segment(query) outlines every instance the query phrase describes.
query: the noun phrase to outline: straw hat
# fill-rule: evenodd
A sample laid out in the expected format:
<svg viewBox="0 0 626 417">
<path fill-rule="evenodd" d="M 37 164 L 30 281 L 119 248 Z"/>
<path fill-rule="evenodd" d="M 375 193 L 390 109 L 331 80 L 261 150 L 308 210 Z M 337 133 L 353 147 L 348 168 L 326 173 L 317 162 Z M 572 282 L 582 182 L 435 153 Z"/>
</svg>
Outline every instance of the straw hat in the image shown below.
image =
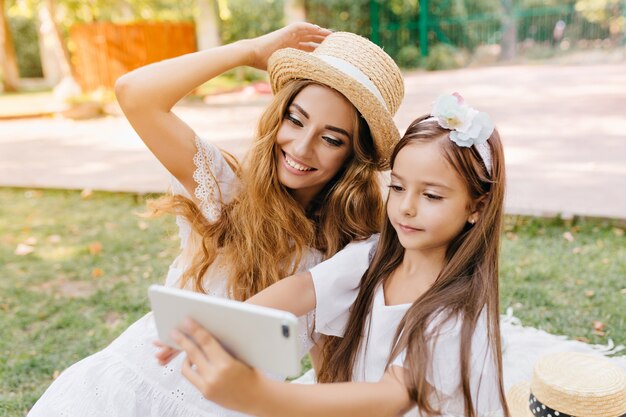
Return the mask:
<svg viewBox="0 0 626 417">
<path fill-rule="evenodd" d="M 385 161 L 390 155 L 392 148 L 401 137 L 394 123 L 393 118 L 404 96 L 404 85 L 402 75 L 397 65 L 382 49 L 365 38 L 352 33 L 342 32 L 331 33 L 312 53 L 290 48 L 281 49 L 273 53 L 268 62 L 268 71 L 273 91 L 277 92 L 291 79 L 307 79 L 319 82 L 340 92 L 354 105 L 368 123 L 377 151 L 383 160 L 380 165 L 384 167 Z"/>
<path fill-rule="evenodd" d="M 617 417 L 626 415 L 626 374 L 621 368 L 604 358 L 587 354 L 571 352 L 562 352 L 546 356 L 538 360 L 535 365 L 531 382 L 523 382 L 512 387 L 507 395 L 507 401 L 512 417 L 532 417 L 536 416 L 555 417 Z"/>
</svg>

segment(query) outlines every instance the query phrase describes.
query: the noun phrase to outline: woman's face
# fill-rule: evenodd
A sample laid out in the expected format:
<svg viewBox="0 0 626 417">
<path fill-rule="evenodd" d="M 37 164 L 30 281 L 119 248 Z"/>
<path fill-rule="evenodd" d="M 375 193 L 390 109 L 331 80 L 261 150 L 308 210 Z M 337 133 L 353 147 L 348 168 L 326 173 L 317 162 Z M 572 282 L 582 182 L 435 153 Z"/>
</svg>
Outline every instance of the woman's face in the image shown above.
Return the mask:
<svg viewBox="0 0 626 417">
<path fill-rule="evenodd" d="M 277 136 L 278 163 L 277 168 L 279 181 L 290 190 L 295 199 L 305 208 L 311 200 L 338 172 L 352 153 L 353 132 L 357 115 L 355 108 L 343 95 L 327 87 L 313 84 L 306 87 L 295 97 L 285 114 Z"/>
</svg>

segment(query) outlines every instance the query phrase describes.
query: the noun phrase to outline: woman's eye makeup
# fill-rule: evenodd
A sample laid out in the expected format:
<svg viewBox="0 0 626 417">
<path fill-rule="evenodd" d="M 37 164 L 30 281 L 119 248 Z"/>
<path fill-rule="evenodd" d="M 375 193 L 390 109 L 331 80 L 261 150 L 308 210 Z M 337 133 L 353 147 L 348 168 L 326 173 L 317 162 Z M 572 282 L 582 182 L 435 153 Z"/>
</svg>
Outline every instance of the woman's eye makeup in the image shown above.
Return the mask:
<svg viewBox="0 0 626 417">
<path fill-rule="evenodd" d="M 303 127 L 303 125 L 300 119 L 293 113 L 287 113 L 286 116 L 287 120 L 288 120 L 292 123 L 300 127 Z"/>
<path fill-rule="evenodd" d="M 333 137 L 327 136 L 322 136 L 323 139 L 328 143 L 333 146 L 339 147 L 339 146 L 343 145 L 343 141 L 340 140 Z"/>
</svg>

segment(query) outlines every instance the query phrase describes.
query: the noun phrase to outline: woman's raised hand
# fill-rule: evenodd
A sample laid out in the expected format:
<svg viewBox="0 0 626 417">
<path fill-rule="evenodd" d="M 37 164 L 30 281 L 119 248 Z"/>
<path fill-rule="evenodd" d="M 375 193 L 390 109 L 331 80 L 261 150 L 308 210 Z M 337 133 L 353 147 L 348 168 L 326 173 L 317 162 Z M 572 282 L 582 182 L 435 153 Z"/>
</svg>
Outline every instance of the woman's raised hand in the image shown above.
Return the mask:
<svg viewBox="0 0 626 417">
<path fill-rule="evenodd" d="M 268 59 L 276 50 L 289 47 L 298 49 L 309 52 L 314 50 L 332 31 L 313 24 L 304 22 L 294 23 L 275 31 L 259 37 L 250 40 L 253 50 L 253 54 L 251 58 L 250 66 L 263 70 L 267 69 Z"/>
</svg>

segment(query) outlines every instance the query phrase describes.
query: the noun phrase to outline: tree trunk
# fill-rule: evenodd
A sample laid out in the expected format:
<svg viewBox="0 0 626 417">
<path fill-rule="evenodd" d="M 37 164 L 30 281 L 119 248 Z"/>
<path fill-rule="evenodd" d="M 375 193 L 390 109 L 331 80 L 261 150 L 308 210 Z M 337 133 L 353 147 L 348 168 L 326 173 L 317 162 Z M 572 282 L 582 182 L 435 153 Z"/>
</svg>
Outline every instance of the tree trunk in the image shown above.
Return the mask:
<svg viewBox="0 0 626 417">
<path fill-rule="evenodd" d="M 517 26 L 515 18 L 513 2 L 512 0 L 500 0 L 503 8 L 502 33 L 500 60 L 505 61 L 514 59 L 516 55 L 517 37 Z"/>
<path fill-rule="evenodd" d="M 19 84 L 19 73 L 16 56 L 12 36 L 10 30 L 7 16 L 5 12 L 5 0 L 0 0 L 0 41 L 2 44 L 2 50 L 0 58 L 2 69 L 2 76 L 3 92 L 13 92 L 18 90 Z"/>
<path fill-rule="evenodd" d="M 198 50 L 202 50 L 221 45 L 221 39 L 219 31 L 219 23 L 217 6 L 215 0 L 198 0 L 197 4 L 199 9 L 199 12 L 196 19 L 196 33 Z"/>
<path fill-rule="evenodd" d="M 306 21 L 306 15 L 305 0 L 284 0 L 284 10 L 285 20 L 287 24 L 293 23 L 295 22 Z"/>
<path fill-rule="evenodd" d="M 55 15 L 55 4 L 53 0 L 44 0 L 41 4 L 39 15 L 40 24 L 39 31 L 41 60 L 45 78 L 54 85 L 64 78 L 69 77 L 73 78 L 73 74 L 69 54 L 66 47 L 58 24 Z"/>
</svg>

